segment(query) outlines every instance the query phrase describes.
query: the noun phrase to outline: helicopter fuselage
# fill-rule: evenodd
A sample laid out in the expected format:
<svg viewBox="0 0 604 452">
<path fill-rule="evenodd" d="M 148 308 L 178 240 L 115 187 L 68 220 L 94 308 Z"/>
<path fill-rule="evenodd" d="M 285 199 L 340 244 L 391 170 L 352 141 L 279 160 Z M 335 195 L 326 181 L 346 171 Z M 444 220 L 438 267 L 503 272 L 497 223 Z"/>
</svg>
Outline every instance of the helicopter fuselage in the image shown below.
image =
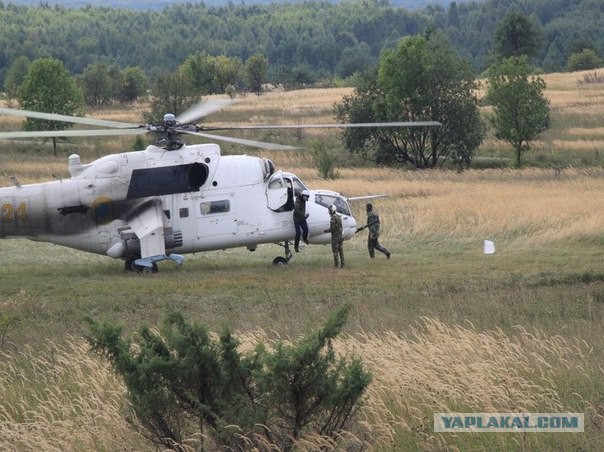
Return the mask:
<svg viewBox="0 0 604 452">
<path fill-rule="evenodd" d="M 0 188 L 0 238 L 23 237 L 131 261 L 175 253 L 182 254 L 238 247 L 254 250 L 258 244 L 287 242 L 294 239 L 293 198 L 307 187 L 295 174 L 275 170 L 271 160 L 246 155 L 222 156 L 217 144 L 188 145 L 172 151 L 151 145 L 142 151 L 110 155 L 83 166 L 78 155 L 69 156 L 70 179 Z M 345 240 L 353 236 L 357 226 L 345 197 L 328 190 L 309 190 L 310 196 L 307 205 L 310 244 L 325 244 L 330 242 L 330 234 L 324 232 L 329 226 L 328 206 L 333 203 L 342 217 Z"/>
</svg>

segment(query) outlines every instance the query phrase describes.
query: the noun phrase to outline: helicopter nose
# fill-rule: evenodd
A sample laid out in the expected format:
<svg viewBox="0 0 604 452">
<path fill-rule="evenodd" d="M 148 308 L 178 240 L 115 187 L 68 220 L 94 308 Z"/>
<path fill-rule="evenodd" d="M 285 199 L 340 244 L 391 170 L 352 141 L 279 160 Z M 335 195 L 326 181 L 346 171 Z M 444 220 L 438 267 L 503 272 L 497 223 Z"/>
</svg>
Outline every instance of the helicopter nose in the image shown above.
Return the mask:
<svg viewBox="0 0 604 452">
<path fill-rule="evenodd" d="M 342 233 L 344 239 L 349 239 L 355 235 L 357 228 L 357 223 L 354 217 L 352 216 L 347 216 L 342 218 L 342 223 L 343 229 Z"/>
</svg>

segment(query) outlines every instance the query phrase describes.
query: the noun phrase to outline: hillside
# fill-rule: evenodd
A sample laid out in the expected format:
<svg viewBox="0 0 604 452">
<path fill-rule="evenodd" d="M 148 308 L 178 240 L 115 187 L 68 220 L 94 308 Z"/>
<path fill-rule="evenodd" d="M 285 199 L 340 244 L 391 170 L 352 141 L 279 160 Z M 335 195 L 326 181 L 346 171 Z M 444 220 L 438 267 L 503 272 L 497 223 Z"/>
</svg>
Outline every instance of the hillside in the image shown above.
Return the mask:
<svg viewBox="0 0 604 452">
<path fill-rule="evenodd" d="M 253 55 L 263 54 L 270 63 L 267 81 L 291 87 L 329 85 L 375 66 L 383 49 L 393 48 L 402 38 L 434 29 L 442 33 L 477 73 L 482 73 L 490 64 L 495 31 L 512 11 L 520 11 L 534 22 L 540 34 L 540 46 L 531 63 L 547 73 L 565 71 L 571 56 L 586 49 L 604 57 L 604 36 L 600 31 L 604 25 L 601 4 L 588 0 L 577 0 L 570 4 L 537 0 L 510 2 L 487 0 L 479 2 L 452 2 L 446 8 L 407 9 L 377 1 L 349 0 L 337 3 L 311 2 L 256 4 L 232 3 L 227 7 L 209 6 L 205 3 L 154 2 L 155 6 L 171 4 L 159 12 L 101 7 L 71 8 L 51 7 L 52 1 L 39 6 L 38 0 L 20 0 L 38 3 L 38 6 L 19 6 L 14 3 L 0 3 L 0 81 L 2 85 L 11 65 L 23 55 L 30 61 L 48 56 L 61 60 L 72 75 L 82 74 L 88 66 L 99 63 L 119 68 L 138 67 L 152 80 L 177 68 L 193 55 L 225 56 L 245 61 Z M 98 0 L 64 0 L 61 4 L 99 4 Z M 113 1 L 114 4 L 142 7 L 150 2 Z M 414 4 L 425 4 L 425 0 L 414 0 Z"/>
<path fill-rule="evenodd" d="M 107 1 L 99 0 L 48 0 L 44 1 L 38 0 L 12 0 L 10 3 L 18 5 L 33 6 L 38 6 L 44 4 L 51 6 L 57 5 L 69 8 L 80 8 L 88 6 L 97 7 L 101 7 L 122 8 L 143 11 L 160 10 L 166 7 L 181 4 L 190 3 L 183 0 L 111 0 Z M 451 0 L 394 0 L 390 2 L 391 5 L 413 10 L 420 9 L 430 5 L 446 8 L 450 5 Z M 283 0 L 279 1 L 269 0 L 248 0 L 240 3 L 249 5 L 256 4 L 287 3 L 296 3 L 297 0 Z M 225 0 L 206 0 L 203 3 L 209 6 L 225 6 L 232 2 Z M 458 4 L 471 1 L 473 0 L 457 0 Z M 338 3 L 332 0 L 331 3 Z"/>
</svg>

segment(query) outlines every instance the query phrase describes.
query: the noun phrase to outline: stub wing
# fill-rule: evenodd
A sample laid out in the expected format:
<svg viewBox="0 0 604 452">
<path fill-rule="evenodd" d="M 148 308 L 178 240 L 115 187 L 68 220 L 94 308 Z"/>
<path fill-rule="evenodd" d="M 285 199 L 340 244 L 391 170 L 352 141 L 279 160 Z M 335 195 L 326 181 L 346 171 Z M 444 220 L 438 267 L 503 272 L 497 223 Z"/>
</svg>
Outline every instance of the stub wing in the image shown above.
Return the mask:
<svg viewBox="0 0 604 452">
<path fill-rule="evenodd" d="M 390 195 L 386 194 L 378 194 L 374 195 L 370 195 L 353 197 L 347 197 L 348 201 L 354 201 L 371 199 L 375 199 L 380 198 L 387 197 Z"/>
<path fill-rule="evenodd" d="M 162 204 L 160 198 L 151 198 L 143 201 L 126 214 L 125 218 L 129 225 L 140 241 L 141 255 L 142 259 L 155 256 L 165 256 L 166 251 L 165 246 L 165 239 L 163 217 Z"/>
</svg>

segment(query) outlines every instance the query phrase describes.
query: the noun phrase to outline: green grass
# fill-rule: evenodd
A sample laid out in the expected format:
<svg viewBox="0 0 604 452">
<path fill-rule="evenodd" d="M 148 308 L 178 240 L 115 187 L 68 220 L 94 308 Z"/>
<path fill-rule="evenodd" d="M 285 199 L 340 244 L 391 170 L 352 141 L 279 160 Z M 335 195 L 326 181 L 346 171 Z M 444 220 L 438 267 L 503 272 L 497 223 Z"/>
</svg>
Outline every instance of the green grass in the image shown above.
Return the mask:
<svg viewBox="0 0 604 452">
<path fill-rule="evenodd" d="M 347 268 L 343 270 L 331 269 L 331 253 L 327 247 L 310 247 L 295 257 L 286 269 L 272 268 L 271 258 L 281 253 L 280 248 L 266 244 L 253 253 L 242 249 L 189 255 L 182 269 L 165 262 L 157 275 L 145 277 L 124 271 L 121 262 L 50 245 L 18 240 L 2 242 L 0 289 L 1 304 L 22 320 L 6 335 L 16 344 L 41 344 L 48 340 L 83 332 L 82 317 L 86 315 L 102 316 L 130 325 L 158 322 L 166 308 L 182 309 L 218 330 L 226 321 L 233 328 L 243 330 L 261 328 L 292 336 L 305 332 L 344 301 L 355 306 L 348 331 L 406 331 L 422 316 L 440 319 L 450 324 L 469 322 L 479 329 L 502 328 L 509 333 L 515 324 L 542 329 L 552 334 L 564 333 L 604 344 L 598 333 L 604 326 L 604 271 L 601 265 L 601 251 L 590 243 L 562 243 L 541 249 L 502 251 L 490 256 L 482 255 L 479 246 L 424 246 L 420 244 L 403 247 L 387 243 L 393 252 L 392 260 L 369 259 L 364 249 L 364 240 L 359 237 L 345 244 Z"/>
</svg>

